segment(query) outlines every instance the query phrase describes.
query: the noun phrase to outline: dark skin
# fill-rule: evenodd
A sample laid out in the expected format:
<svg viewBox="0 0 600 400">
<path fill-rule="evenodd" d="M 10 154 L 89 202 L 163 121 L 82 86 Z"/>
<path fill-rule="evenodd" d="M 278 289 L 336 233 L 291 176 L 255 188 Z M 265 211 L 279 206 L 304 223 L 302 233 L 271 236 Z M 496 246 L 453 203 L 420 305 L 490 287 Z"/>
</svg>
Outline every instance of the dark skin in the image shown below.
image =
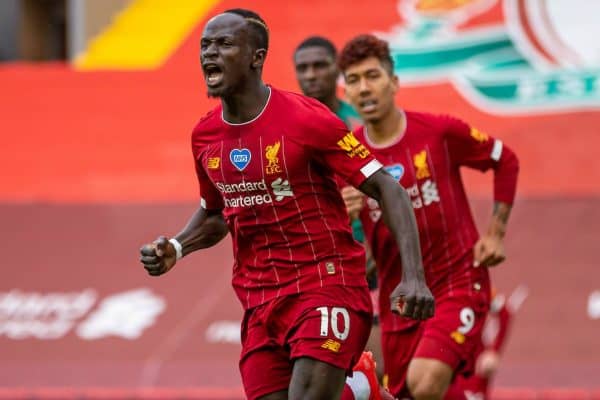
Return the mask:
<svg viewBox="0 0 600 400">
<path fill-rule="evenodd" d="M 339 73 L 334 56 L 327 49 L 317 46 L 311 46 L 297 50 L 294 56 L 294 61 L 297 80 L 303 93 L 307 96 L 317 99 L 335 113 L 339 109 L 340 104 L 336 94 L 337 80 Z"/>
<path fill-rule="evenodd" d="M 223 116 L 228 122 L 239 123 L 249 121 L 258 115 L 267 103 L 269 90 L 262 80 L 261 73 L 267 50 L 258 47 L 246 20 L 236 14 L 221 14 L 209 21 L 204 29 L 201 45 L 201 59 L 209 96 L 220 97 L 223 107 Z M 384 218 L 398 242 L 407 270 L 405 277 L 394 292 L 396 311 L 414 319 L 424 319 L 433 316 L 434 300 L 425 282 L 415 219 L 407 193 L 387 174 L 380 170 L 372 175 L 359 187 L 363 192 L 380 201 Z M 310 358 L 295 359 L 289 390 L 264 395 L 260 400 L 309 399 L 328 399 L 339 398 L 345 381 L 345 370 Z M 207 210 L 200 207 L 193 215 L 183 230 L 174 237 L 182 244 L 184 256 L 194 251 L 213 246 L 226 236 L 228 229 L 221 210 Z M 176 250 L 164 235 L 142 247 L 140 260 L 150 276 L 159 276 L 171 270 L 176 264 Z M 400 309 L 399 302 L 404 301 L 405 306 Z"/>
</svg>

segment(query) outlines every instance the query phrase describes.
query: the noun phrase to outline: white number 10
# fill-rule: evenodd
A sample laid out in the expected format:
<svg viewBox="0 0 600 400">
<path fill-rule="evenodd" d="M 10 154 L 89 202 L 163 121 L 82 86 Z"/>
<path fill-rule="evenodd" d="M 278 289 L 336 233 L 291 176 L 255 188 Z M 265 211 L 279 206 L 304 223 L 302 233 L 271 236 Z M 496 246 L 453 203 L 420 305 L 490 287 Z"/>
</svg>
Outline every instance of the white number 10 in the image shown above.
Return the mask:
<svg viewBox="0 0 600 400">
<path fill-rule="evenodd" d="M 321 319 L 320 332 L 321 336 L 328 336 L 329 330 L 329 325 L 331 324 L 332 331 L 335 337 L 341 340 L 345 340 L 348 337 L 350 328 L 350 317 L 348 312 L 345 308 L 337 307 L 333 307 L 331 310 L 331 319 L 330 321 L 329 310 L 327 307 L 320 307 L 315 309 L 321 313 Z M 338 327 L 338 318 L 340 314 L 343 318 L 343 330 L 341 333 Z"/>
</svg>

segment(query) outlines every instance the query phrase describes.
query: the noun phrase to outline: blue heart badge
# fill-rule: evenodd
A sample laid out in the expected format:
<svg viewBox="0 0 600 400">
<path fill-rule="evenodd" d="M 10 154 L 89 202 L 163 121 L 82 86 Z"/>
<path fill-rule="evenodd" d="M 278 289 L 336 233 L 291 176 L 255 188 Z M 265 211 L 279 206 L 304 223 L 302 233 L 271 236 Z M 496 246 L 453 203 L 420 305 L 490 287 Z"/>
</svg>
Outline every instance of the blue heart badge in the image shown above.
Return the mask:
<svg viewBox="0 0 600 400">
<path fill-rule="evenodd" d="M 232 149 L 230 153 L 230 161 L 239 171 L 243 171 L 247 167 L 250 162 L 251 158 L 251 153 L 248 149 L 244 148 L 242 149 Z"/>
<path fill-rule="evenodd" d="M 387 172 L 390 173 L 391 176 L 398 181 L 400 181 L 400 180 L 404 174 L 404 168 L 402 164 L 395 164 L 387 166 L 384 167 Z"/>
</svg>

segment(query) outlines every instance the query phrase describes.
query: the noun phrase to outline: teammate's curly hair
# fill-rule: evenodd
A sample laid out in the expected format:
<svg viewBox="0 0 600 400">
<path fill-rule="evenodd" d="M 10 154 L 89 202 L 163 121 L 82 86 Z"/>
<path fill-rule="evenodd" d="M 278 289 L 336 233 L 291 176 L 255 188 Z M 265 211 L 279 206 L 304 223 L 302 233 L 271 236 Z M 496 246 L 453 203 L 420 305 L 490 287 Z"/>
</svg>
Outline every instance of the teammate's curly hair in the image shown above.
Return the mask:
<svg viewBox="0 0 600 400">
<path fill-rule="evenodd" d="M 350 66 L 371 57 L 379 59 L 386 70 L 391 75 L 393 75 L 394 66 L 394 62 L 391 56 L 388 43 L 384 40 L 380 39 L 373 35 L 369 34 L 362 34 L 352 39 L 345 45 L 340 54 L 338 60 L 338 67 L 343 72 Z"/>
</svg>

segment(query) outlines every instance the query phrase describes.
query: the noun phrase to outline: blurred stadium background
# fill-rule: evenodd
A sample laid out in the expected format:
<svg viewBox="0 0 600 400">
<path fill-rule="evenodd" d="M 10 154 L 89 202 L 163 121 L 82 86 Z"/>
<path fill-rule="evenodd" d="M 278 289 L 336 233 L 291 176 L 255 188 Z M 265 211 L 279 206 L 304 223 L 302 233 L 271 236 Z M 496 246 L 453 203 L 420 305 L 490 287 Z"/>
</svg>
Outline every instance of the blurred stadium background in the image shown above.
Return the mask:
<svg viewBox="0 0 600 400">
<path fill-rule="evenodd" d="M 267 82 L 289 90 L 298 90 L 292 64 L 292 49 L 311 33 L 328 36 L 339 46 L 358 33 L 375 32 L 391 41 L 402 86 L 398 100 L 407 108 L 454 114 L 510 143 L 522 159 L 519 192 L 506 240 L 508 262 L 492 271 L 496 288 L 505 294 L 524 284 L 530 294 L 516 318 L 494 388 L 494 400 L 600 399 L 600 266 L 594 249 L 600 238 L 600 47 L 599 2 L 583 0 L 250 0 L 1 0 L 0 7 L 0 124 L 2 130 L 0 208 L 3 273 L 0 282 L 0 399 L 144 399 L 243 399 L 237 367 L 241 310 L 229 285 L 231 260 L 230 241 L 183 260 L 177 270 L 157 280 L 147 276 L 136 259 L 140 245 L 160 233 L 173 234 L 183 225 L 199 200 L 189 143 L 190 128 L 214 103 L 206 98 L 198 61 L 198 40 L 207 18 L 230 7 L 253 8 L 266 19 L 271 31 L 271 46 L 264 75 Z M 468 173 L 466 179 L 478 223 L 485 223 L 491 209 L 491 178 Z"/>
</svg>

